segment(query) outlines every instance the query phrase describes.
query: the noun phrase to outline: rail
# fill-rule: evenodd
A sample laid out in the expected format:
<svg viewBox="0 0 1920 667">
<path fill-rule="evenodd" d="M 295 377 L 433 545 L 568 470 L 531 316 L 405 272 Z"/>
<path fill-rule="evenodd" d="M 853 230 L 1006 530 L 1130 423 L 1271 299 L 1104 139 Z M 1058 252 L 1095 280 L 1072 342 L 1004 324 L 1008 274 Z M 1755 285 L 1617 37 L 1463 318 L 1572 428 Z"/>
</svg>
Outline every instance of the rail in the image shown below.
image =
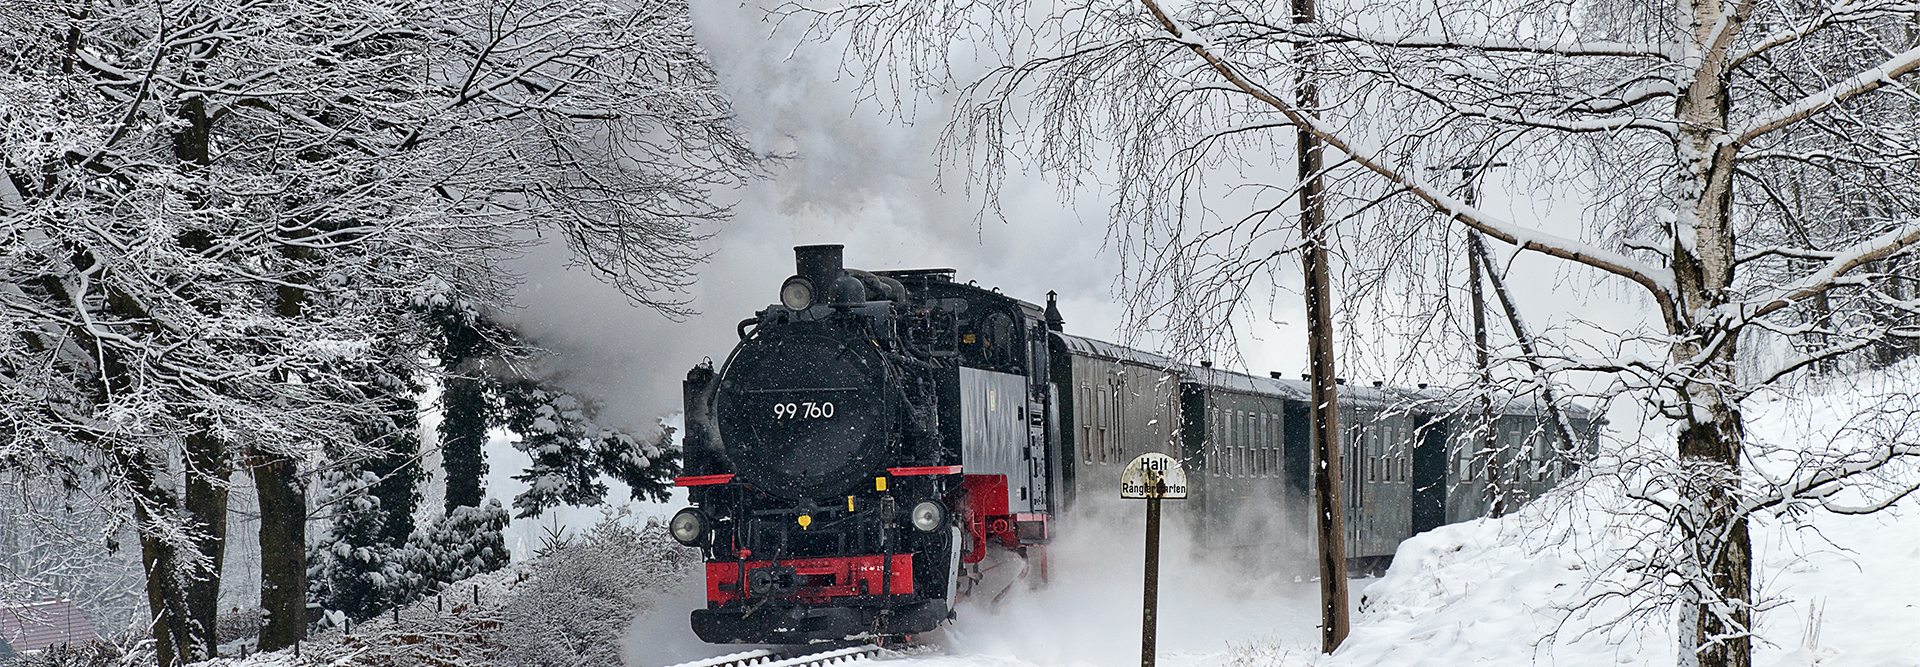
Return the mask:
<svg viewBox="0 0 1920 667">
<path fill-rule="evenodd" d="M 705 659 L 677 664 L 668 667 L 819 667 L 872 659 L 881 649 L 876 644 L 860 645 L 807 653 L 795 653 L 769 649 L 760 649 L 723 655 Z"/>
</svg>

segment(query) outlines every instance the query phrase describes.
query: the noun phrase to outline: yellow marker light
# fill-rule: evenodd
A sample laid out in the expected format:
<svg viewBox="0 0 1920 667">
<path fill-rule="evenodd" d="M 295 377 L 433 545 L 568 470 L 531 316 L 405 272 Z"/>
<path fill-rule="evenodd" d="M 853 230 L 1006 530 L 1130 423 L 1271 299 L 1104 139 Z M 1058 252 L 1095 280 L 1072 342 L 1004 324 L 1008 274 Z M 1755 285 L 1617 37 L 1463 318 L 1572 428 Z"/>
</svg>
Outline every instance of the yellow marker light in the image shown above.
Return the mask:
<svg viewBox="0 0 1920 667">
<path fill-rule="evenodd" d="M 855 512 L 855 505 L 854 496 L 848 496 L 847 500 L 848 512 Z"/>
<path fill-rule="evenodd" d="M 810 515 L 803 515 L 799 516 L 797 521 L 804 531 L 809 527 L 812 521 Z"/>
<path fill-rule="evenodd" d="M 875 491 L 883 491 L 887 490 L 887 477 L 876 477 L 875 482 Z"/>
</svg>

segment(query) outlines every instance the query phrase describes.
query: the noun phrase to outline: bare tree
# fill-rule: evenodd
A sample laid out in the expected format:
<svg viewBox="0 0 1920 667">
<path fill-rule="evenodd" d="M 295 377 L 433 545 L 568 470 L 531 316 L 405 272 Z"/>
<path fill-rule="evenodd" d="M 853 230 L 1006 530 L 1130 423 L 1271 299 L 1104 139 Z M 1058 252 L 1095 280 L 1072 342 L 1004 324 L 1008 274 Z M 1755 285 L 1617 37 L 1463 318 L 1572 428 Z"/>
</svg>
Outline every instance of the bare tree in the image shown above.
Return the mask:
<svg viewBox="0 0 1920 667">
<path fill-rule="evenodd" d="M 1435 292 L 1407 288 L 1458 274 L 1458 234 L 1470 230 L 1496 242 L 1494 257 L 1533 254 L 1555 258 L 1645 308 L 1646 319 L 1601 324 L 1612 345 L 1546 331 L 1506 355 L 1546 374 L 1600 374 L 1677 425 L 1674 444 L 1637 461 L 1636 496 L 1663 518 L 1676 557 L 1641 570 L 1679 611 L 1682 664 L 1747 665 L 1753 616 L 1749 515 L 1811 504 L 1848 512 L 1874 510 L 1914 491 L 1910 463 L 1920 452 L 1911 440 L 1881 437 L 1802 457 L 1785 476 L 1762 474 L 1742 425 L 1740 404 L 1811 363 L 1915 335 L 1906 277 L 1886 267 L 1903 265 L 1920 233 L 1920 146 L 1915 137 L 1920 7 L 1892 0 L 1788 1 L 1717 0 L 1324 2 L 1317 23 L 1293 23 L 1299 0 L 1078 0 L 1066 2 L 874 0 L 827 8 L 788 3 L 776 11 L 825 35 L 846 35 L 849 59 L 878 91 L 961 90 L 947 145 L 992 199 L 1012 157 L 1071 182 L 1113 182 L 1112 237 L 1123 250 L 1132 321 L 1166 329 L 1173 344 L 1189 351 L 1213 342 L 1249 304 L 1250 286 L 1299 249 L 1284 204 L 1296 185 L 1283 175 L 1294 130 L 1305 130 L 1331 150 L 1323 171 L 1345 267 L 1346 318 L 1403 335 L 1388 366 L 1461 339 Z M 1481 209 L 1426 172 L 1461 160 L 1509 162 L 1519 192 L 1577 192 L 1590 201 L 1580 234 L 1554 233 L 1548 220 L 1507 220 Z M 1758 330 L 1818 338 L 1823 344 L 1750 373 L 1738 373 L 1742 343 Z M 1319 82 L 1321 106 L 1303 109 L 1288 94 L 1299 76 Z M 1309 46 L 1318 52 L 1308 72 L 1292 54 Z M 1865 496 L 1834 502 L 1842 488 Z"/>
<path fill-rule="evenodd" d="M 5 183 L 0 185 L 0 370 L 9 448 L 41 470 L 64 470 L 55 453 L 71 445 L 103 453 L 132 506 L 145 554 L 149 599 L 163 664 L 211 656 L 229 472 L 250 465 L 266 497 L 290 508 L 305 503 L 290 487 L 320 452 L 360 448 L 342 414 L 375 414 L 394 405 L 358 382 L 375 342 L 412 336 L 396 304 L 448 295 L 495 304 L 512 281 L 498 263 L 542 234 L 556 234 L 574 249 L 574 258 L 626 292 L 635 304 L 678 315 L 697 253 L 698 224 L 727 215 L 707 194 L 752 172 L 758 160 L 744 144 L 691 29 L 682 0 L 464 1 L 57 0 L 6 4 L 0 62 Z M 296 525 L 262 521 L 263 582 L 274 591 L 268 634 L 296 638 L 304 624 L 304 573 L 294 557 L 302 548 Z"/>
<path fill-rule="evenodd" d="M 106 476 L 95 473 L 67 479 L 10 468 L 0 471 L 0 605 L 12 606 L 55 597 L 71 599 L 103 635 L 127 629 L 141 609 L 141 574 L 137 555 L 120 544 L 131 536 L 120 497 L 109 492 Z"/>
</svg>

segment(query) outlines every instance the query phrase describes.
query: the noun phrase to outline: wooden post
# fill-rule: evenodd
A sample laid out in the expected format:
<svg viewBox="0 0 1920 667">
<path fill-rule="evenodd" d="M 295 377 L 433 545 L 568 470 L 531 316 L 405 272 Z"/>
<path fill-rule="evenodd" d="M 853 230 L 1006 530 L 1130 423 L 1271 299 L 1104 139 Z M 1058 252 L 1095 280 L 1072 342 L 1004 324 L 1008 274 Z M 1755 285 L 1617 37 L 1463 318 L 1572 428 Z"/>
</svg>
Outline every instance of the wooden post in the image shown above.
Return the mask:
<svg viewBox="0 0 1920 667">
<path fill-rule="evenodd" d="M 1492 402 L 1489 393 L 1492 389 L 1490 370 L 1490 350 L 1484 313 L 1485 309 L 1481 272 L 1484 261 L 1484 247 L 1478 242 L 1477 231 L 1468 230 L 1470 293 L 1476 365 L 1478 372 L 1479 406 L 1478 427 L 1481 431 L 1480 445 L 1478 455 L 1485 457 L 1480 466 L 1486 483 L 1487 514 L 1496 519 L 1505 514 L 1504 483 L 1497 448 Z M 1467 204 L 1471 206 L 1475 203 L 1474 189 L 1469 184 L 1465 197 Z"/>
<path fill-rule="evenodd" d="M 1166 499 L 1186 499 L 1188 491 L 1186 475 L 1178 460 L 1157 452 L 1148 452 L 1138 456 L 1122 471 L 1120 498 L 1143 499 L 1147 501 L 1143 590 L 1143 607 L 1141 645 L 1141 667 L 1153 667 L 1156 659 L 1157 592 L 1158 586 L 1161 500 Z"/>
<path fill-rule="evenodd" d="M 1310 412 L 1315 439 L 1314 470 L 1317 529 L 1320 565 L 1323 653 L 1334 652 L 1349 632 L 1340 449 L 1329 278 L 1320 174 L 1324 160 L 1319 140 L 1304 127 L 1297 131 L 1302 232 L 1308 248 L 1303 258 L 1307 315 L 1310 327 L 1308 340 L 1311 378 Z M 1300 49 L 1301 74 L 1297 83 L 1297 107 L 1307 113 L 1319 112 L 1318 90 L 1310 72 L 1317 62 L 1317 48 L 1310 44 Z M 1317 19 L 1315 0 L 1293 0 L 1295 24 L 1315 23 Z"/>
<path fill-rule="evenodd" d="M 1487 515 L 1496 518 L 1503 516 L 1512 509 L 1513 500 L 1501 456 L 1491 396 L 1490 347 L 1485 319 L 1485 304 L 1482 272 L 1499 287 L 1498 279 L 1488 258 L 1482 233 L 1469 229 L 1467 234 L 1471 304 L 1477 368 L 1479 375 L 1479 427 L 1482 431 L 1480 450 L 1486 458 L 1481 467 L 1486 480 Z M 1470 206 L 1477 206 L 1478 177 L 1486 169 L 1507 164 L 1491 162 L 1453 166 L 1463 178 L 1465 203 Z M 1510 322 L 1515 322 L 1516 337 L 1526 346 L 1525 335 L 1520 329 L 1508 303 Z"/>
<path fill-rule="evenodd" d="M 1156 492 L 1147 497 L 1145 544 L 1145 562 L 1141 661 L 1141 667 L 1154 667 L 1156 650 L 1156 622 L 1161 502 L 1160 494 Z"/>
</svg>

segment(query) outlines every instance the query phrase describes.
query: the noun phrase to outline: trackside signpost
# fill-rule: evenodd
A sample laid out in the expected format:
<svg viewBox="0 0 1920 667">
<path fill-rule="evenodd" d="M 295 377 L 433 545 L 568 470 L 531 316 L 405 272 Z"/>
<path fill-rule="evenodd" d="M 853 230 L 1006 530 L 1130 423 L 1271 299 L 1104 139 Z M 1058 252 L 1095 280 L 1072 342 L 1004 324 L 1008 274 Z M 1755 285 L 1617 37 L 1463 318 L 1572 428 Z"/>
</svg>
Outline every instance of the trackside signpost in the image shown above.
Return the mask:
<svg viewBox="0 0 1920 667">
<path fill-rule="evenodd" d="M 1160 500 L 1165 499 L 1187 499 L 1188 484 L 1185 471 L 1177 460 L 1164 454 L 1149 452 L 1141 455 L 1132 460 L 1123 472 L 1121 480 L 1121 499 L 1143 499 L 1147 500 L 1141 666 L 1154 667 L 1155 661 L 1157 591 L 1160 521 Z"/>
</svg>

